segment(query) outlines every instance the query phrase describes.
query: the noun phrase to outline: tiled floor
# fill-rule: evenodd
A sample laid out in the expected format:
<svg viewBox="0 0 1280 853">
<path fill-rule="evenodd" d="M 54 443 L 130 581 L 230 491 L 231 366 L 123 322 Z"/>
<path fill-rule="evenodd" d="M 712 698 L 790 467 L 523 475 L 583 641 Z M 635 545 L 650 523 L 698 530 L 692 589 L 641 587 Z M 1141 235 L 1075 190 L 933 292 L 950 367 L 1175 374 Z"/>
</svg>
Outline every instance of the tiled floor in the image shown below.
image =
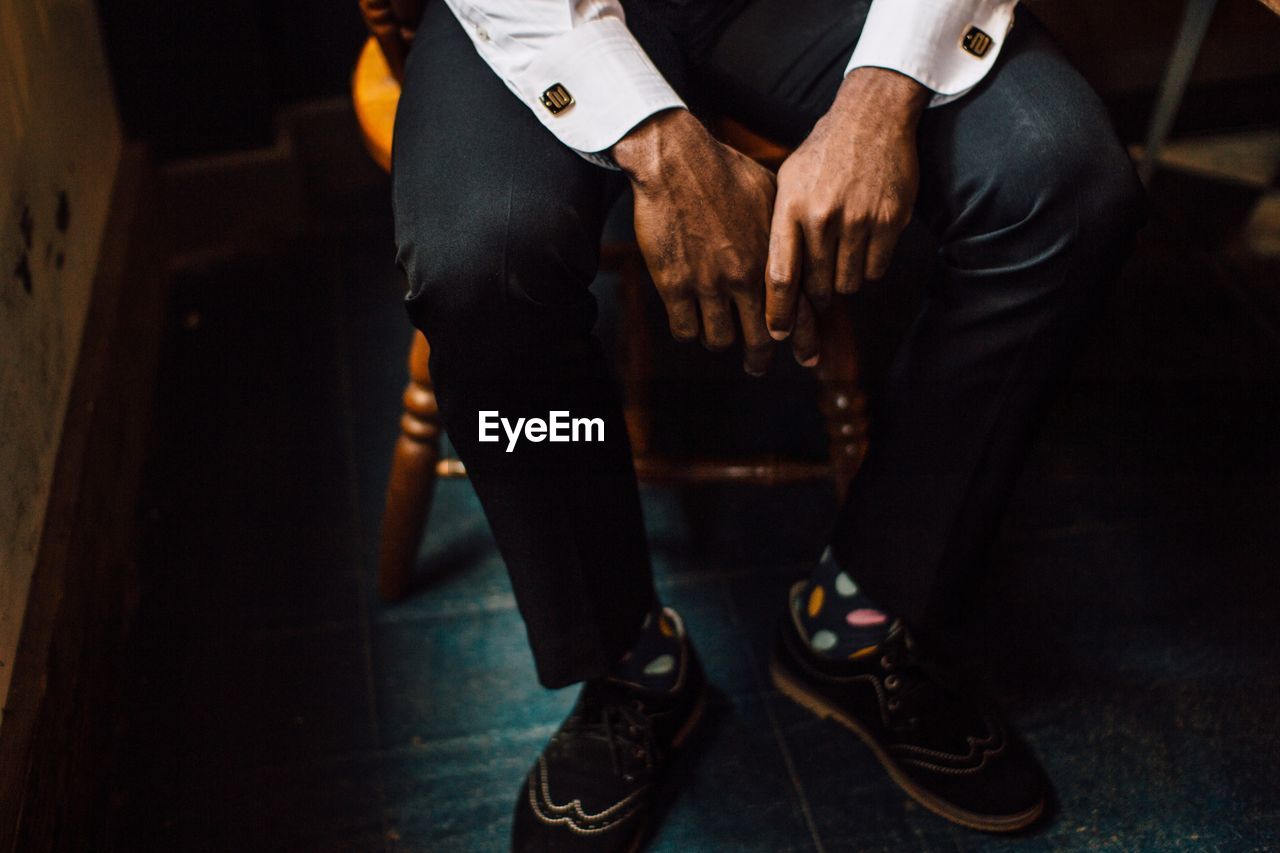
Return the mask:
<svg viewBox="0 0 1280 853">
<path fill-rule="evenodd" d="M 723 698 L 652 849 L 660 851 L 1047 850 L 1265 849 L 1280 844 L 1280 627 L 1280 443 L 1280 345 L 1242 310 L 1242 297 L 1276 286 L 1275 268 L 1230 266 L 1187 237 L 1185 220 L 1159 211 L 1035 451 L 995 554 L 984 606 L 973 605 L 970 639 L 987 678 L 1056 781 L 1058 806 L 1047 825 L 1017 840 L 995 839 L 953 827 L 914 805 L 888 783 L 863 747 L 779 697 L 765 677 L 767 631 L 788 581 L 816 554 L 833 507 L 824 487 L 645 492 L 662 596 L 683 612 Z M 373 592 L 375 541 L 408 339 L 381 199 L 345 230 L 182 274 L 175 283 L 147 500 L 141 509 L 145 580 L 112 816 L 112 850 L 503 851 L 518 779 L 574 697 L 537 687 L 510 589 L 474 496 L 465 481 L 442 484 L 422 554 L 422 581 L 409 601 L 384 607 Z M 718 377 L 770 424 L 782 420 L 769 394 L 805 395 L 791 370 L 762 387 L 733 378 L 732 359 L 691 353 L 669 356 Z M 1200 197 L 1166 175 L 1157 189 L 1158 211 Z M 769 431 L 778 440 L 812 450 L 816 420 L 792 434 Z"/>
</svg>

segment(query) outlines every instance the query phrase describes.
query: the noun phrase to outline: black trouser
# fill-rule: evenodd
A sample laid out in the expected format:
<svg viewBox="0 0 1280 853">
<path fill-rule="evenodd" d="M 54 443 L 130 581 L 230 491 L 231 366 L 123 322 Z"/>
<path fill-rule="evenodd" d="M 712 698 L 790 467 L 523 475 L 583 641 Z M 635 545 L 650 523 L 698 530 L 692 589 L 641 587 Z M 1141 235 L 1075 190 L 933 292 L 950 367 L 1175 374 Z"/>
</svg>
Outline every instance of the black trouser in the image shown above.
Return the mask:
<svg viewBox="0 0 1280 853">
<path fill-rule="evenodd" d="M 597 306 L 588 288 L 596 273 L 603 222 L 625 182 L 619 174 L 588 163 L 558 142 L 483 62 L 443 3 L 429 3 L 409 62 L 395 130 L 393 183 L 398 258 L 409 278 L 409 315 L 432 344 L 431 367 L 446 429 L 464 461 L 508 567 L 542 682 L 552 688 L 599 675 L 629 647 L 654 596 L 641 512 L 619 400 L 593 329 Z M 868 455 L 832 535 L 837 555 L 882 608 L 919 620 L 932 610 L 945 583 L 970 564 L 994 530 L 1025 455 L 1038 415 L 1087 319 L 1115 273 L 1139 220 L 1140 196 L 1133 172 L 1094 93 L 1058 52 L 1035 19 L 1022 9 L 995 67 L 979 87 L 957 102 L 926 111 L 919 130 L 921 185 L 916 214 L 937 237 L 943 269 L 896 356 Z M 755 0 L 727 5 L 706 0 L 634 0 L 626 4 L 629 24 L 668 79 L 696 106 L 732 116 L 778 141 L 798 144 L 831 103 L 866 13 L 867 0 Z M 495 410 L 509 420 L 561 411 L 605 420 L 605 442 L 575 444 L 478 442 L 479 410 Z"/>
</svg>

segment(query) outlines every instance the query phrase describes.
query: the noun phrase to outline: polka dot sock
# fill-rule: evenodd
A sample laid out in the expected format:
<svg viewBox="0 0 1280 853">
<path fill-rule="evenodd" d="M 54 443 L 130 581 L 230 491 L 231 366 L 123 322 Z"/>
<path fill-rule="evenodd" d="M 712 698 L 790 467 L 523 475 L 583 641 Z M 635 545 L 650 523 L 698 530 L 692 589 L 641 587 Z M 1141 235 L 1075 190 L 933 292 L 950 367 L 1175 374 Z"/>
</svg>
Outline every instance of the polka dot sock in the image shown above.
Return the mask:
<svg viewBox="0 0 1280 853">
<path fill-rule="evenodd" d="M 659 608 L 645 617 L 640 636 L 635 645 L 615 666 L 611 677 L 649 690 L 668 691 L 676 686 L 682 669 L 684 650 L 684 627 L 680 617 L 672 608 Z"/>
<path fill-rule="evenodd" d="M 820 657 L 831 659 L 849 659 L 871 654 L 888 633 L 891 621 L 860 589 L 853 579 L 837 562 L 828 547 L 824 553 L 816 570 L 791 603 L 805 632 L 812 651 Z"/>
</svg>

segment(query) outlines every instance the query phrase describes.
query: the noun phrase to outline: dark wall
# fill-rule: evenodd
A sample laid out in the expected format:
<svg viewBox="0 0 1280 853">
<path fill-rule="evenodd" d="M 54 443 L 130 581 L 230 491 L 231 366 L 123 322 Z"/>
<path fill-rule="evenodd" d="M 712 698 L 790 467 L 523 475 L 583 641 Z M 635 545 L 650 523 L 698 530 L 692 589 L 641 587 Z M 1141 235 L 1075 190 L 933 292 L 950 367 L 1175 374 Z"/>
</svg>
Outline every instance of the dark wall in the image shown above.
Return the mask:
<svg viewBox="0 0 1280 853">
<path fill-rule="evenodd" d="M 366 33 L 354 0 L 99 0 L 99 9 L 121 115 L 129 137 L 150 141 L 160 158 L 184 157 L 269 144 L 272 138 L 272 117 L 279 108 L 295 101 L 346 94 L 351 70 Z"/>
<path fill-rule="evenodd" d="M 1046 25 L 1081 72 L 1103 96 L 1123 138 L 1134 142 L 1142 139 L 1153 98 L 1176 40 L 1186 0 L 1023 0 Z M 1280 122 L 1280 18 L 1257 0 L 1219 0 L 1174 128 L 1175 134 L 1275 125 Z"/>
</svg>

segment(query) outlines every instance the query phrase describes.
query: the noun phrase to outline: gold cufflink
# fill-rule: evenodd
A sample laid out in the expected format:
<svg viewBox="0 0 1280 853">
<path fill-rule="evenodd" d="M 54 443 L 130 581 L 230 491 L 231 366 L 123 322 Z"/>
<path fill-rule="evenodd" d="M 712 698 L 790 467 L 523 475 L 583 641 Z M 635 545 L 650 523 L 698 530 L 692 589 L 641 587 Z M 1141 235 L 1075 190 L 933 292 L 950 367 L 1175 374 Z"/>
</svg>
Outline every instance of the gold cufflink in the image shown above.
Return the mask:
<svg viewBox="0 0 1280 853">
<path fill-rule="evenodd" d="M 547 89 L 541 96 L 540 101 L 553 115 L 557 115 L 572 106 L 575 102 L 573 97 L 567 89 L 560 83 L 556 83 Z"/>
<path fill-rule="evenodd" d="M 987 54 L 993 43 L 992 38 L 987 34 L 975 26 L 971 26 L 962 38 L 961 47 L 967 52 L 976 57 L 981 58 Z"/>
</svg>

